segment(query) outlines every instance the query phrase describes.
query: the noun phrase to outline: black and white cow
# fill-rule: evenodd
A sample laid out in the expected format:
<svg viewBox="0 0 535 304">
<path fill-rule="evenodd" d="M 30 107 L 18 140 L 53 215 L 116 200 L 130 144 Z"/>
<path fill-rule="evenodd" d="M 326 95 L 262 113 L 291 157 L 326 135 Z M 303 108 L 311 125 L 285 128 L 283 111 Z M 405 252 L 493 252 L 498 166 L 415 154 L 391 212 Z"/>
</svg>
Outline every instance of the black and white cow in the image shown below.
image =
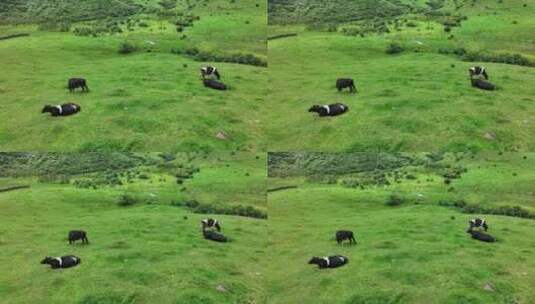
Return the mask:
<svg viewBox="0 0 535 304">
<path fill-rule="evenodd" d="M 88 88 L 86 79 L 82 78 L 72 78 L 68 80 L 68 88 L 70 92 L 74 92 L 76 88 L 81 88 L 82 90 L 82 92 L 89 92 L 89 88 Z"/>
<path fill-rule="evenodd" d="M 488 90 L 490 91 L 495 90 L 496 86 L 491 83 L 485 80 L 481 79 L 471 79 L 471 83 L 473 87 L 476 87 L 484 90 Z"/>
<path fill-rule="evenodd" d="M 494 237 L 481 231 L 480 231 L 472 230 L 474 231 L 470 231 L 471 237 L 474 239 L 485 242 L 494 242 L 496 241 Z"/>
<path fill-rule="evenodd" d="M 78 240 L 82 240 L 83 245 L 84 244 L 88 244 L 89 243 L 86 232 L 82 230 L 73 230 L 69 232 L 68 237 L 69 244 L 75 243 Z"/>
<path fill-rule="evenodd" d="M 479 79 L 483 78 L 486 80 L 490 79 L 489 78 L 485 68 L 481 66 L 473 66 L 475 67 L 470 67 L 468 71 L 471 79 Z"/>
<path fill-rule="evenodd" d="M 339 92 L 340 92 L 345 88 L 349 88 L 349 92 L 352 93 L 358 92 L 357 91 L 357 90 L 353 79 L 349 78 L 338 78 L 336 82 L 336 87 Z"/>
<path fill-rule="evenodd" d="M 211 240 L 217 242 L 228 242 L 228 239 L 222 234 L 215 231 L 208 230 L 204 230 L 203 233 L 203 237 L 206 239 Z"/>
<path fill-rule="evenodd" d="M 310 264 L 317 264 L 320 269 L 325 268 L 334 268 L 342 266 L 348 263 L 348 258 L 340 255 L 333 255 L 335 256 L 321 257 L 314 257 L 307 263 Z"/>
<path fill-rule="evenodd" d="M 467 233 L 470 233 L 475 228 L 482 228 L 486 231 L 488 230 L 488 226 L 486 221 L 485 219 L 475 218 L 470 220 L 469 221 L 469 227 L 467 231 Z"/>
<path fill-rule="evenodd" d="M 55 257 L 45 257 L 41 262 L 41 264 L 46 264 L 50 265 L 52 269 L 64 268 L 68 268 L 73 267 L 79 264 L 80 264 L 81 260 L 80 258 L 72 255 L 67 255 L 69 256 Z"/>
<path fill-rule="evenodd" d="M 52 117 L 53 116 L 66 116 L 75 114 L 81 111 L 81 107 L 77 104 L 73 103 L 64 103 L 66 104 L 58 105 L 45 105 L 42 110 L 42 113 L 50 113 Z"/>
<path fill-rule="evenodd" d="M 307 111 L 310 112 L 314 112 L 318 113 L 320 117 L 329 116 L 335 116 L 340 115 L 348 111 L 349 107 L 348 106 L 341 103 L 333 103 L 335 104 L 325 105 L 314 105 Z"/>
<path fill-rule="evenodd" d="M 218 90 L 227 90 L 228 88 L 225 84 L 216 80 L 210 79 L 204 79 L 203 82 L 204 86 L 207 87 Z"/>
<path fill-rule="evenodd" d="M 354 233 L 352 231 L 346 230 L 338 230 L 340 231 L 336 231 L 335 237 L 338 244 L 342 243 L 345 240 L 349 240 L 349 244 L 355 244 L 357 243 L 354 237 Z"/>
<path fill-rule="evenodd" d="M 216 67 L 210 66 L 205 66 L 200 69 L 202 79 L 220 79 L 220 75 Z"/>
<path fill-rule="evenodd" d="M 204 232 L 207 228 L 214 228 L 218 231 L 221 231 L 221 227 L 219 221 L 215 219 L 209 218 L 201 220 L 201 227 Z"/>
</svg>

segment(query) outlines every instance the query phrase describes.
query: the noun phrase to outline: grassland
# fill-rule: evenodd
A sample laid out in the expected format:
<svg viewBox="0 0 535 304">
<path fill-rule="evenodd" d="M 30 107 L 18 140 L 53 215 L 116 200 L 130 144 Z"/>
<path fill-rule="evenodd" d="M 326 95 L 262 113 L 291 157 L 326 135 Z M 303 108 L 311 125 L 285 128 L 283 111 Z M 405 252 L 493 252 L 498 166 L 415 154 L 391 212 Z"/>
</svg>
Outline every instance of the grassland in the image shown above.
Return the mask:
<svg viewBox="0 0 535 304">
<path fill-rule="evenodd" d="M 242 204 L 265 210 L 265 156 L 245 155 L 230 156 L 222 154 L 209 156 L 178 154 L 175 159 L 163 161 L 156 155 L 140 155 L 145 158 L 145 163 L 125 168 L 80 174 L 28 174 L 21 162 L 18 176 L 13 169 L 9 176 L 0 179 L 0 187 L 27 184 L 30 188 L 0 193 L 0 246 L 2 250 L 0 257 L 0 296 L 5 303 L 265 303 L 263 256 L 267 253 L 267 221 L 260 219 L 233 215 L 199 214 L 176 202 L 198 200 L 205 204 L 233 205 Z M 233 240 L 226 244 L 211 243 L 201 238 L 199 221 L 208 216 L 219 218 L 223 226 L 223 232 Z M 76 268 L 54 271 L 38 263 L 46 255 L 56 256 L 74 254 L 83 260 Z M 88 230 L 90 245 L 69 245 L 65 234 L 72 229 Z M 189 166 L 198 168 L 192 176 L 177 184 L 175 175 L 170 173 Z M 35 163 L 36 172 L 55 163 L 40 156 Z M 135 199 L 136 203 L 130 206 L 119 206 L 120 197 L 126 194 Z M 112 180 L 115 172 L 122 183 L 111 185 L 97 182 Z M 236 183 L 238 176 L 249 182 Z M 81 181 L 92 181 L 87 188 Z M 85 157 L 79 154 L 73 157 L 80 159 Z"/>
<path fill-rule="evenodd" d="M 390 185 L 369 184 L 362 188 L 349 186 L 348 180 L 357 179 L 363 181 L 375 172 L 364 171 L 334 175 L 321 181 L 318 177 L 298 175 L 283 177 L 279 174 L 270 178 L 270 188 L 293 184 L 299 188 L 270 192 L 268 196 L 270 211 L 269 239 L 270 265 L 268 275 L 268 296 L 271 303 L 311 302 L 316 303 L 530 303 L 535 300 L 531 287 L 535 281 L 535 244 L 532 238 L 535 228 L 535 221 L 511 216 L 464 213 L 457 209 L 440 206 L 440 201 L 464 199 L 470 202 L 478 202 L 489 207 L 505 203 L 533 210 L 535 199 L 529 185 L 533 180 L 533 154 L 528 154 L 525 160 L 521 154 L 495 155 L 486 154 L 456 161 L 452 154 L 438 163 L 462 166 L 469 170 L 446 186 L 438 167 L 408 165 L 386 171 Z M 499 240 L 492 244 L 475 242 L 465 232 L 468 220 L 477 216 L 485 217 L 490 224 L 489 232 Z M 339 269 L 320 270 L 307 264 L 309 257 L 341 254 L 349 257 L 349 264 Z M 349 229 L 355 231 L 358 244 L 354 246 L 337 245 L 334 239 L 334 230 Z M 405 201 L 394 207 L 386 204 L 393 193 Z M 416 178 L 394 178 L 396 171 Z"/>
<path fill-rule="evenodd" d="M 145 4 L 146 9 L 130 16 L 74 21 L 69 22 L 70 32 L 43 29 L 43 24 L 9 24 L 0 26 L 0 36 L 29 32 L 31 36 L 4 40 L 0 44 L 0 63 L 4 69 L 0 76 L 1 121 L 0 141 L 3 151 L 202 151 L 223 150 L 257 151 L 264 147 L 261 118 L 259 112 L 266 94 L 267 73 L 264 67 L 243 64 L 215 62 L 208 60 L 197 61 L 185 54 L 186 50 L 196 49 L 211 56 L 228 57 L 243 53 L 267 62 L 265 3 L 253 1 L 195 1 L 186 6 L 182 0 L 174 10 L 160 12 L 156 1 L 150 1 Z M 223 81 L 232 87 L 230 91 L 218 92 L 204 88 L 199 78 L 199 67 L 204 64 L 214 64 L 221 70 Z M 44 104 L 57 104 L 74 101 L 82 106 L 80 115 L 57 119 L 39 113 Z M 77 76 L 86 77 L 91 90 L 89 94 L 70 94 L 66 88 L 67 78 Z M 184 14 L 200 18 L 178 32 L 174 23 L 173 14 Z M 73 35 L 77 28 L 121 30 L 112 34 L 105 32 L 87 36 Z M 119 45 L 124 42 L 133 45 L 138 51 L 128 54 L 119 54 Z M 59 21 L 70 20 L 71 15 L 60 15 Z M 225 134 L 225 140 L 215 137 L 220 132 Z"/>
<path fill-rule="evenodd" d="M 451 27 L 447 33 L 440 20 L 421 13 L 408 13 L 387 19 L 379 25 L 373 15 L 362 15 L 360 21 L 331 24 L 302 23 L 270 25 L 270 34 L 297 33 L 297 37 L 269 40 L 269 47 L 271 99 L 266 116 L 269 151 L 437 151 L 495 150 L 502 151 L 531 151 L 535 146 L 532 136 L 534 126 L 530 118 L 534 113 L 533 101 L 535 73 L 532 67 L 480 61 L 464 62 L 462 57 L 450 53 L 460 49 L 479 54 L 517 54 L 533 62 L 535 42 L 531 34 L 535 26 L 532 16 L 535 5 L 528 1 L 504 1 L 492 2 L 474 1 L 474 6 L 464 0 L 465 5 L 458 11 L 447 6 L 437 12 L 463 16 L 459 26 Z M 493 92 L 479 91 L 471 88 L 466 69 L 474 65 L 484 65 L 490 73 L 490 80 L 500 88 Z M 318 118 L 307 111 L 312 104 L 328 104 L 341 101 L 351 107 L 348 113 L 336 118 Z M 358 94 L 338 93 L 333 85 L 338 77 L 353 77 L 357 82 Z M 401 45 L 403 52 L 387 55 L 386 50 L 391 43 Z M 383 33 L 365 32 L 367 26 L 377 26 Z M 363 36 L 350 34 L 352 29 L 363 32 Z M 316 20 L 321 20 L 319 16 L 303 16 Z"/>
</svg>

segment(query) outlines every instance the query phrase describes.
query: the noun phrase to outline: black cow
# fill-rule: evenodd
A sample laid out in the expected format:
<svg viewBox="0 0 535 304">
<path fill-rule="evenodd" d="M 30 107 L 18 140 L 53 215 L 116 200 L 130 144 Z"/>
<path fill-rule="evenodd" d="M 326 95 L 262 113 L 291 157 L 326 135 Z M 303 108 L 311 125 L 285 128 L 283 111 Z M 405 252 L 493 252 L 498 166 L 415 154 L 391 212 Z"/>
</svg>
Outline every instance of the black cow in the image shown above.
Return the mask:
<svg viewBox="0 0 535 304">
<path fill-rule="evenodd" d="M 207 229 L 205 228 L 214 228 L 218 231 L 221 231 L 221 227 L 219 222 L 218 221 L 218 220 L 210 218 L 205 219 L 201 220 L 201 226 L 203 231 Z"/>
<path fill-rule="evenodd" d="M 314 112 L 318 113 L 320 117 L 329 116 L 335 116 L 340 115 L 348 111 L 349 107 L 341 103 L 333 103 L 335 104 L 325 105 L 314 105 L 307 111 L 310 112 Z"/>
<path fill-rule="evenodd" d="M 228 239 L 222 234 L 214 231 L 208 230 L 204 230 L 203 233 L 203 237 L 206 239 L 211 240 L 217 242 L 228 242 Z"/>
<path fill-rule="evenodd" d="M 81 230 L 73 230 L 69 232 L 68 236 L 69 244 L 75 243 L 78 240 L 82 240 L 83 245 L 84 244 L 88 244 L 89 243 L 86 232 Z"/>
<path fill-rule="evenodd" d="M 469 75 L 471 79 L 479 79 L 483 78 L 486 80 L 490 79 L 489 78 L 485 68 L 481 66 L 473 66 L 475 67 L 470 67 L 468 71 L 469 71 Z"/>
<path fill-rule="evenodd" d="M 70 92 L 74 92 L 76 88 L 81 88 L 82 90 L 82 92 L 89 92 L 89 88 L 88 88 L 86 79 L 82 78 L 72 78 L 68 80 L 68 88 Z"/>
<path fill-rule="evenodd" d="M 337 243 L 339 244 L 343 242 L 345 240 L 349 240 L 349 244 L 355 244 L 357 243 L 354 237 L 354 233 L 352 231 L 344 230 L 338 230 L 340 231 L 336 231 L 336 235 L 335 235 Z"/>
<path fill-rule="evenodd" d="M 352 93 L 358 92 L 357 91 L 357 90 L 353 79 L 349 78 L 338 78 L 336 82 L 336 87 L 339 92 L 340 92 L 345 88 L 349 88 L 349 92 Z"/>
<path fill-rule="evenodd" d="M 340 255 L 334 255 L 336 256 L 322 257 L 314 257 L 307 263 L 310 264 L 317 264 L 320 269 L 325 268 L 334 268 L 342 266 L 348 263 L 348 258 Z"/>
<path fill-rule="evenodd" d="M 490 91 L 495 90 L 496 86 L 491 83 L 485 80 L 481 79 L 471 79 L 471 83 L 473 87 L 476 87 L 484 90 L 488 90 Z"/>
<path fill-rule="evenodd" d="M 204 79 L 203 82 L 204 86 L 207 87 L 218 90 L 227 90 L 228 88 L 224 83 L 211 79 Z"/>
<path fill-rule="evenodd" d="M 470 220 L 469 221 L 469 227 L 467 231 L 467 233 L 471 233 L 469 232 L 473 231 L 473 228 L 482 228 L 486 231 L 488 230 L 488 226 L 485 219 L 475 218 Z"/>
<path fill-rule="evenodd" d="M 41 264 L 46 264 L 50 265 L 52 269 L 64 268 L 68 268 L 73 267 L 79 264 L 80 264 L 81 260 L 80 258 L 72 255 L 67 255 L 69 256 L 55 257 L 45 257 L 41 262 Z"/>
<path fill-rule="evenodd" d="M 66 116 L 75 114 L 81 111 L 81 107 L 77 104 L 73 103 L 64 103 L 66 104 L 58 105 L 45 105 L 42 110 L 42 113 L 50 113 L 52 117 L 53 116 Z"/>
<path fill-rule="evenodd" d="M 471 237 L 474 239 L 485 242 L 495 242 L 495 238 L 490 235 L 480 231 L 472 230 L 474 231 L 470 231 Z"/>
<path fill-rule="evenodd" d="M 212 79 L 216 78 L 219 79 L 221 78 L 219 73 L 216 67 L 210 66 L 205 66 L 200 69 L 202 79 Z"/>
</svg>

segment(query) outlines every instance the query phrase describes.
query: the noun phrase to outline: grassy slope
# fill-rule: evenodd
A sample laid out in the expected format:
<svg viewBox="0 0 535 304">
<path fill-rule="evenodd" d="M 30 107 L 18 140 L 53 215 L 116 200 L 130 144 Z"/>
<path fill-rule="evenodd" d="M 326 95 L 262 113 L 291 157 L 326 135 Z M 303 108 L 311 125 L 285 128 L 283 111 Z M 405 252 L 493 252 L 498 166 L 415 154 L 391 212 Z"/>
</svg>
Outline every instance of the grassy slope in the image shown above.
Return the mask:
<svg viewBox="0 0 535 304">
<path fill-rule="evenodd" d="M 534 40 L 531 34 L 535 25 L 532 19 L 533 5 L 523 8 L 520 1 L 507 1 L 503 4 L 493 4 L 497 9 L 485 9 L 483 4 L 462 11 L 470 17 L 460 28 L 453 28 L 454 41 L 448 40 L 441 26 L 435 24 L 433 29 L 426 29 L 426 24 L 420 24 L 419 29 L 408 28 L 399 33 L 361 38 L 343 36 L 336 33 L 302 32 L 296 37 L 269 41 L 270 77 L 272 100 L 266 115 L 269 124 L 268 131 L 270 150 L 373 151 L 412 151 L 482 149 L 505 150 L 531 150 L 535 145 L 530 135 L 535 129 L 530 118 L 535 112 L 532 105 L 534 90 L 529 84 L 535 80 L 535 74 L 532 68 L 483 62 L 491 74 L 491 80 L 501 88 L 492 93 L 472 89 L 467 78 L 467 68 L 475 63 L 463 62 L 454 57 L 428 51 L 442 47 L 464 46 L 468 49 L 520 53 L 533 59 Z M 306 111 L 313 104 L 326 104 L 334 102 L 345 102 L 351 109 L 347 115 L 333 119 L 319 119 Z M 354 77 L 361 92 L 355 95 L 337 93 L 334 87 L 335 79 L 343 76 Z M 391 41 L 402 41 L 410 50 L 417 47 L 417 40 L 423 42 L 424 53 L 405 52 L 399 55 L 387 55 L 384 51 Z M 496 132 L 498 138 L 492 142 L 482 137 L 487 132 Z M 269 32 L 284 32 L 289 31 L 276 26 Z M 295 31 L 300 31 L 302 27 L 294 26 Z M 515 26 L 513 20 L 519 21 Z"/>
<path fill-rule="evenodd" d="M 245 156 L 230 158 L 221 155 L 221 159 L 196 160 L 202 170 L 180 186 L 175 184 L 172 176 L 147 168 L 139 168 L 151 177 L 147 180 L 135 180 L 122 186 L 81 189 L 73 186 L 37 182 L 35 178 L 7 178 L 0 180 L 0 186 L 31 183 L 31 189 L 0 193 L 0 246 L 2 250 L 0 257 L 0 297 L 9 303 L 147 303 L 151 302 L 170 303 L 265 303 L 265 293 L 263 285 L 264 267 L 261 260 L 265 253 L 267 221 L 243 217 L 193 214 L 189 210 L 169 205 L 172 200 L 187 199 L 205 189 L 202 202 L 213 203 L 209 199 L 221 195 L 220 204 L 240 203 L 266 209 L 262 178 L 265 173 L 258 164 L 264 160 Z M 199 220 L 207 216 L 216 216 L 223 224 L 223 232 L 234 240 L 226 244 L 218 244 L 205 241 L 200 237 Z M 80 267 L 63 271 L 52 271 L 38 263 L 46 255 L 58 255 L 74 254 L 82 258 Z M 69 246 L 65 239 L 69 229 L 84 229 L 88 231 L 91 244 L 87 246 Z M 117 197 L 126 192 L 139 197 L 152 197 L 154 204 L 141 204 L 130 207 L 116 206 Z M 227 164 L 233 164 L 237 168 L 252 172 L 247 184 L 235 184 L 237 173 L 228 171 Z M 223 285 L 227 292 L 216 291 L 218 285 Z M 195 191 L 178 192 L 182 186 Z M 209 179 L 216 183 L 210 188 Z M 251 189 L 259 190 L 256 194 Z"/>
<path fill-rule="evenodd" d="M 148 29 L 142 28 L 117 36 L 107 36 L 96 38 L 77 37 L 68 33 L 37 32 L 31 27 L 1 27 L 0 34 L 30 31 L 33 36 L 2 41 L 0 45 L 0 59 L 4 72 L 0 76 L 1 120 L 5 122 L 0 129 L 0 143 L 4 150 L 54 150 L 58 151 L 131 149 L 139 151 L 236 149 L 255 150 L 263 146 L 261 121 L 258 113 L 265 91 L 266 72 L 264 68 L 235 64 L 217 63 L 223 74 L 223 78 L 234 90 L 221 92 L 205 89 L 199 81 L 198 67 L 203 63 L 169 53 L 171 48 L 196 47 L 206 51 L 216 50 L 220 53 L 250 53 L 266 59 L 265 36 L 265 4 L 256 7 L 255 3 L 234 3 L 215 1 L 206 7 L 198 8 L 193 12 L 202 18 L 184 32 L 188 38 L 182 41 L 171 25 L 159 31 L 160 22 L 147 17 L 143 18 L 152 26 Z M 82 107 L 81 114 L 65 119 L 56 119 L 40 114 L 41 105 L 48 103 L 55 104 L 67 101 L 79 103 Z M 86 77 L 92 92 L 88 94 L 71 94 L 65 89 L 67 78 L 79 75 Z M 137 53 L 129 55 L 118 55 L 117 50 L 119 43 L 126 39 L 146 49 L 149 41 L 156 42 L 153 53 Z M 219 130 L 228 133 L 230 138 L 225 141 L 214 137 Z"/>
<path fill-rule="evenodd" d="M 468 173 L 452 183 L 457 191 L 449 193 L 439 179 L 433 176 L 417 175 L 420 182 L 404 180 L 401 184 L 385 187 L 374 187 L 363 190 L 346 188 L 336 185 L 322 185 L 303 182 L 302 178 L 274 179 L 274 185 L 299 184 L 301 188 L 269 193 L 268 200 L 270 211 L 269 243 L 272 254 L 268 276 L 269 296 L 272 303 L 312 302 L 317 303 L 430 303 L 530 303 L 535 301 L 531 288 L 535 280 L 535 244 L 531 237 L 535 231 L 535 221 L 509 217 L 483 215 L 490 222 L 490 231 L 499 241 L 492 245 L 473 242 L 465 232 L 468 219 L 479 215 L 465 214 L 433 204 L 439 199 L 456 199 L 460 197 L 490 205 L 504 203 L 522 206 L 533 210 L 533 193 L 527 185 L 532 181 L 532 162 L 521 164 L 517 156 L 511 156 L 482 158 L 471 162 Z M 320 271 L 306 264 L 310 256 L 341 254 L 349 257 L 351 263 L 341 269 Z M 409 204 L 398 207 L 387 207 L 383 203 L 392 192 L 401 193 L 415 200 L 417 193 L 424 194 L 419 205 Z M 338 229 L 352 229 L 357 233 L 357 247 L 337 246 L 333 239 L 333 232 Z M 486 291 L 482 288 L 489 282 L 495 286 L 495 292 Z M 518 172 L 519 180 L 511 176 L 510 172 Z M 435 180 L 426 183 L 427 177 Z"/>
</svg>

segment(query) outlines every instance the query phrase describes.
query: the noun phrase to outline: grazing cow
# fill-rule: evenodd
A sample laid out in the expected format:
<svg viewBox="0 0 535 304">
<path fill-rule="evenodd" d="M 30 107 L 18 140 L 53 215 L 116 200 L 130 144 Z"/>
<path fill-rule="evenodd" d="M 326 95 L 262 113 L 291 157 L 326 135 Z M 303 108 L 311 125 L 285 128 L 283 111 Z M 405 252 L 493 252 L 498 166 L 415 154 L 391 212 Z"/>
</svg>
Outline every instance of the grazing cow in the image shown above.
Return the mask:
<svg viewBox="0 0 535 304">
<path fill-rule="evenodd" d="M 41 262 L 41 264 L 46 264 L 50 265 L 52 269 L 65 268 L 69 268 L 77 265 L 81 263 L 81 259 L 77 257 L 72 255 L 67 255 L 69 256 L 55 257 L 45 257 Z"/>
<path fill-rule="evenodd" d="M 43 109 L 42 108 L 42 113 L 50 113 L 52 117 L 53 116 L 66 116 L 75 114 L 81 111 L 81 107 L 77 104 L 73 103 L 64 103 L 66 104 L 58 105 L 45 105 Z"/>
<path fill-rule="evenodd" d="M 354 237 L 354 233 L 352 231 L 344 230 L 338 230 L 340 231 L 336 231 L 336 240 L 338 244 L 342 243 L 342 241 L 347 240 L 349 240 L 349 244 L 355 244 L 357 243 Z"/>
<path fill-rule="evenodd" d="M 340 92 L 345 88 L 349 88 L 349 92 L 352 93 L 358 92 L 357 91 L 357 90 L 353 79 L 349 78 L 338 78 L 336 82 L 336 87 L 339 92 Z"/>
<path fill-rule="evenodd" d="M 223 234 L 213 231 L 209 230 L 205 230 L 204 232 L 203 230 L 203 237 L 206 239 L 211 240 L 217 242 L 228 242 L 228 240 Z"/>
<path fill-rule="evenodd" d="M 70 92 L 74 92 L 76 88 L 81 88 L 82 90 L 82 92 L 89 92 L 89 89 L 87 85 L 87 81 L 85 79 L 81 78 L 70 78 L 68 82 L 68 88 Z"/>
<path fill-rule="evenodd" d="M 89 243 L 86 232 L 81 230 L 73 230 L 69 232 L 68 236 L 69 244 L 75 243 L 78 240 L 82 240 L 83 245 L 84 244 L 88 244 Z"/>
<path fill-rule="evenodd" d="M 485 80 L 481 79 L 471 79 L 471 83 L 473 87 L 476 87 L 484 90 L 488 90 L 490 91 L 495 90 L 496 86 L 491 83 Z"/>
<path fill-rule="evenodd" d="M 348 258 L 343 256 L 337 255 L 333 256 L 323 257 L 314 257 L 307 263 L 310 264 L 317 264 L 320 269 L 325 268 L 334 268 L 342 266 L 348 263 Z"/>
<path fill-rule="evenodd" d="M 227 90 L 228 88 L 224 83 L 211 79 L 204 79 L 203 82 L 204 86 L 207 87 L 218 90 Z"/>
<path fill-rule="evenodd" d="M 220 79 L 220 75 L 216 67 L 210 66 L 205 66 L 200 69 L 202 79 Z"/>
<path fill-rule="evenodd" d="M 481 66 L 473 66 L 475 67 L 470 67 L 468 71 L 469 71 L 469 75 L 471 79 L 482 79 L 489 80 L 488 75 L 485 68 Z"/>
<path fill-rule="evenodd" d="M 474 228 L 482 228 L 486 231 L 488 230 L 488 226 L 485 219 L 476 218 L 474 219 L 469 220 L 469 227 L 467 231 L 467 233 L 470 233 L 473 229 Z"/>
<path fill-rule="evenodd" d="M 325 105 L 314 105 L 307 111 L 310 112 L 314 112 L 318 113 L 320 117 L 329 116 L 335 116 L 340 115 L 348 111 L 349 107 L 341 103 L 333 103 L 335 104 Z"/>
<path fill-rule="evenodd" d="M 203 231 L 207 230 L 205 229 L 208 228 L 214 228 L 218 231 L 221 231 L 221 227 L 217 219 L 208 218 L 206 219 L 201 220 L 201 226 Z"/>
<path fill-rule="evenodd" d="M 495 242 L 495 238 L 490 235 L 480 231 L 472 230 L 474 231 L 470 231 L 471 237 L 474 239 L 485 242 Z"/>
</svg>

